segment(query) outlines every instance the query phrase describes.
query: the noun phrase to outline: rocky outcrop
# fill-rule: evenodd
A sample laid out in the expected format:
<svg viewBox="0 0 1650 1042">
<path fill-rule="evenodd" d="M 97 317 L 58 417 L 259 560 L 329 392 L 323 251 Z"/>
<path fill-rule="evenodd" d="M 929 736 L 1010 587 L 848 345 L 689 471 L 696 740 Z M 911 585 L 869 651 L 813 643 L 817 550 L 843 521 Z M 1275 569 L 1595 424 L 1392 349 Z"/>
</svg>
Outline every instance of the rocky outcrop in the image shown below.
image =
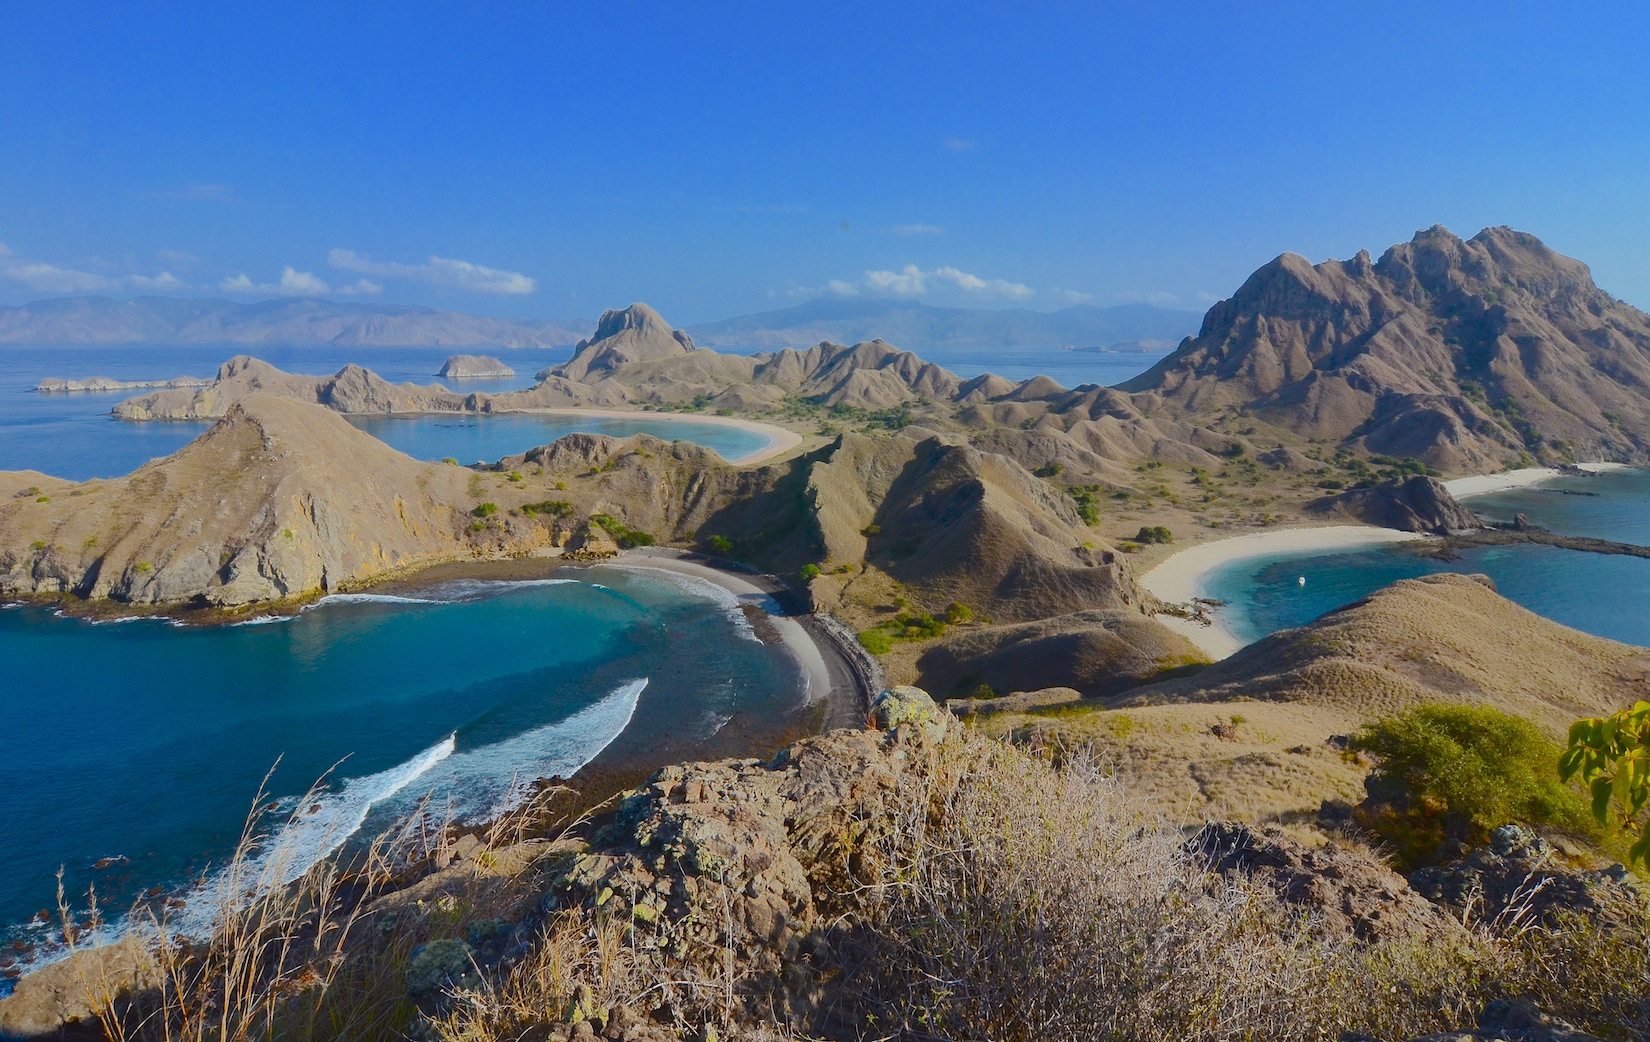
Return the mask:
<svg viewBox="0 0 1650 1042">
<path fill-rule="evenodd" d="M 461 355 L 450 356 L 436 375 L 443 378 L 454 379 L 502 379 L 511 378 L 516 375 L 515 370 L 496 358 L 489 356 Z"/>
<path fill-rule="evenodd" d="M 571 360 L 541 375 L 552 375 L 576 382 L 583 381 L 595 374 L 609 374 L 622 366 L 637 362 L 652 361 L 678 357 L 694 350 L 691 338 L 682 330 L 673 330 L 656 311 L 644 304 L 636 303 L 622 310 L 610 310 L 603 313 L 592 337 L 579 343 Z"/>
<path fill-rule="evenodd" d="M 1436 225 L 1372 262 L 1368 254 L 1316 265 L 1286 253 L 1255 272 L 1233 296 L 1209 309 L 1198 336 L 1123 389 L 1138 393 L 1147 412 L 1209 418 L 1236 409 L 1295 437 L 1319 438 L 1367 453 L 1416 457 L 1446 472 L 1493 472 L 1526 451 L 1551 459 L 1644 461 L 1650 442 L 1650 407 L 1641 390 L 1650 379 L 1650 317 L 1596 288 L 1585 265 L 1551 250 L 1532 236 L 1506 228 L 1490 228 L 1465 241 Z"/>
<path fill-rule="evenodd" d="M 94 377 L 85 379 L 67 379 L 49 378 L 41 381 L 33 390 L 39 393 L 95 393 L 147 389 L 191 388 L 206 386 L 213 382 L 205 378 L 191 377 L 177 377 L 169 380 L 123 381 L 105 377 Z"/>
<path fill-rule="evenodd" d="M 1369 524 L 1406 531 L 1443 535 L 1481 529 L 1485 524 L 1473 512 L 1455 499 L 1440 481 L 1432 477 L 1418 476 L 1393 480 L 1338 494 L 1309 505 L 1307 509 L 1322 513 L 1332 513 Z"/>
<path fill-rule="evenodd" d="M 1219 823 L 1207 825 L 1187 843 L 1186 851 L 1218 875 L 1239 875 L 1261 882 L 1286 902 L 1312 912 L 1316 929 L 1331 936 L 1353 935 L 1364 942 L 1435 936 L 1461 931 L 1460 923 L 1414 890 L 1402 877 L 1367 851 L 1331 842 L 1319 847 L 1308 847 L 1276 827 L 1255 828 L 1242 825 Z"/>
<path fill-rule="evenodd" d="M 1408 877 L 1415 890 L 1430 900 L 1493 921 L 1501 920 L 1517 927 L 1533 925 L 1550 926 L 1559 913 L 1575 913 L 1615 929 L 1645 920 L 1647 896 L 1631 887 L 1629 872 L 1619 864 L 1603 870 L 1580 869 L 1548 842 L 1526 826 L 1510 824 L 1493 830 L 1488 845 L 1474 849 L 1457 861 L 1416 870 Z"/>
<path fill-rule="evenodd" d="M 987 687 L 995 696 L 1061 686 L 1090 699 L 1113 695 L 1159 678 L 1162 673 L 1205 661 L 1198 649 L 1184 638 L 1153 622 L 1139 611 L 1095 609 L 1010 625 L 966 627 L 946 636 L 921 655 L 918 662 L 919 680 L 930 689 L 951 697 L 972 697 Z"/>
</svg>

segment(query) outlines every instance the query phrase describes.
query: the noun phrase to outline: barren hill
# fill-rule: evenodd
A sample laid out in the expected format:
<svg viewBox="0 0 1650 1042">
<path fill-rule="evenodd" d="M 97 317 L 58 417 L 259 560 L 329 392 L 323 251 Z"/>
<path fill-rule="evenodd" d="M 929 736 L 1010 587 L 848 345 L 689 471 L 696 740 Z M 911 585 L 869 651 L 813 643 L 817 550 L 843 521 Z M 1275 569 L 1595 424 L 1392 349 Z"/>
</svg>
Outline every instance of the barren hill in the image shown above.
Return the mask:
<svg viewBox="0 0 1650 1042">
<path fill-rule="evenodd" d="M 1371 262 L 1369 255 L 1314 265 L 1294 254 L 1284 254 L 1255 272 L 1233 297 L 1210 308 L 1198 336 L 1124 388 L 1148 414 L 1168 413 L 1204 422 L 1240 414 L 1296 438 L 1316 438 L 1377 454 L 1415 457 L 1448 472 L 1493 471 L 1519 459 L 1644 461 L 1650 458 L 1650 406 L 1641 390 L 1650 380 L 1650 317 L 1597 289 L 1585 264 L 1552 251 L 1533 236 L 1502 227 L 1490 228 L 1465 241 L 1437 225 Z"/>
</svg>

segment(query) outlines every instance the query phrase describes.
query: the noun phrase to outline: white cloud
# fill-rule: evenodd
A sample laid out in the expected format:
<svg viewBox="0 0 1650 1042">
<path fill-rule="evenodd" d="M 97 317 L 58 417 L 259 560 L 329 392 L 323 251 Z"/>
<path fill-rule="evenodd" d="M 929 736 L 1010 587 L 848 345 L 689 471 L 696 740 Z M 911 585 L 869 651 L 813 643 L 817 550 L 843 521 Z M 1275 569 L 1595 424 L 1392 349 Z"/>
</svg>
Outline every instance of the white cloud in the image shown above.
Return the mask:
<svg viewBox="0 0 1650 1042">
<path fill-rule="evenodd" d="M 970 296 L 999 298 L 1009 300 L 1026 300 L 1036 295 L 1036 291 L 1027 285 L 998 278 L 984 278 L 951 266 L 925 270 L 914 264 L 907 264 L 897 270 L 866 270 L 858 280 L 831 279 L 824 287 L 798 286 L 790 290 L 789 295 L 796 297 L 811 297 L 826 294 L 842 297 L 851 297 L 863 294 L 875 296 L 922 297 L 936 290 L 953 289 Z"/>
<path fill-rule="evenodd" d="M 161 291 L 175 291 L 187 288 L 183 282 L 167 271 L 163 271 L 156 276 L 134 275 L 128 276 L 127 283 L 134 288 Z"/>
<path fill-rule="evenodd" d="M 864 273 L 864 283 L 871 291 L 898 296 L 920 296 L 927 292 L 927 275 L 915 265 L 906 265 L 898 272 L 883 270 L 869 270 Z"/>
<path fill-rule="evenodd" d="M 328 255 L 328 263 L 334 268 L 378 277 L 402 279 L 466 291 L 507 295 L 525 295 L 536 292 L 536 280 L 523 274 L 492 268 L 462 260 L 432 256 L 422 264 L 372 261 L 351 250 L 333 249 Z"/>
<path fill-rule="evenodd" d="M 333 292 L 327 283 L 310 272 L 300 272 L 289 266 L 284 266 L 280 280 L 276 283 L 255 283 L 244 273 L 224 278 L 218 286 L 224 292 L 243 294 L 259 294 L 289 296 L 316 296 Z"/>
<path fill-rule="evenodd" d="M 68 293 L 106 291 L 119 288 L 119 282 L 101 275 L 62 267 L 52 264 L 35 262 L 14 264 L 0 270 L 0 274 L 34 292 L 53 293 Z"/>
<path fill-rule="evenodd" d="M 354 283 L 338 287 L 337 292 L 344 295 L 379 295 L 383 289 L 382 285 L 363 278 Z"/>
<path fill-rule="evenodd" d="M 938 225 L 924 224 L 901 224 L 893 227 L 894 234 L 902 236 L 918 236 L 939 235 L 944 233 L 944 228 Z"/>
<path fill-rule="evenodd" d="M 1093 294 L 1071 290 L 1056 290 L 1057 295 L 1063 300 L 1071 304 L 1081 304 L 1092 303 L 1098 298 Z"/>
<path fill-rule="evenodd" d="M 127 289 L 146 291 L 175 291 L 189 288 L 168 270 L 152 276 L 140 273 L 113 275 L 17 256 L 6 244 L 0 244 L 0 280 L 16 283 L 33 292 L 49 294 L 114 293 Z M 93 258 L 87 265 L 93 267 L 111 267 Z"/>
</svg>

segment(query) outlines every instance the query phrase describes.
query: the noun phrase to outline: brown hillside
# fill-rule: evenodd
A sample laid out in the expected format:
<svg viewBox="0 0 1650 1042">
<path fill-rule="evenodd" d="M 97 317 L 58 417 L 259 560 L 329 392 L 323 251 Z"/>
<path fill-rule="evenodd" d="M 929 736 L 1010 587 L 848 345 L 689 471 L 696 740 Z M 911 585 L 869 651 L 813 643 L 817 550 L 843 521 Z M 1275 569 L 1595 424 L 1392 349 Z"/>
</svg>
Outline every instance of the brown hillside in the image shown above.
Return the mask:
<svg viewBox="0 0 1650 1042">
<path fill-rule="evenodd" d="M 1417 457 L 1449 473 L 1493 471 L 1526 453 L 1553 460 L 1645 461 L 1650 443 L 1650 407 L 1641 390 L 1650 379 L 1650 317 L 1598 290 L 1585 264 L 1554 252 L 1532 236 L 1506 228 L 1488 228 L 1466 242 L 1437 225 L 1371 262 L 1369 255 L 1315 265 L 1286 253 L 1254 273 L 1233 297 L 1210 308 L 1199 336 L 1122 389 L 1136 393 L 1145 412 L 1209 419 L 1238 410 L 1297 436 L 1324 439 L 1370 453 Z"/>
</svg>

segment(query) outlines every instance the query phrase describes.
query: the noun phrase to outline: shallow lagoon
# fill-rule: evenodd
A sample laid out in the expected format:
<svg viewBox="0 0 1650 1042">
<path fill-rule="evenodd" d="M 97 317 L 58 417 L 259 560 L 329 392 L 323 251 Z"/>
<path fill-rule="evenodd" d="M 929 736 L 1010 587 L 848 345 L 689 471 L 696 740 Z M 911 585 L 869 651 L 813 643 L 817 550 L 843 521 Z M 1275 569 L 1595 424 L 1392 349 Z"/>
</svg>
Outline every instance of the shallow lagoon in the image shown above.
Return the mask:
<svg viewBox="0 0 1650 1042">
<path fill-rule="evenodd" d="M 1221 618 L 1239 639 L 1249 642 L 1281 629 L 1302 625 L 1395 581 L 1444 571 L 1488 574 L 1504 596 L 1544 616 L 1588 633 L 1650 647 L 1650 559 L 1576 552 L 1537 546 L 1482 547 L 1466 551 L 1457 562 L 1445 562 L 1409 552 L 1400 545 L 1356 552 L 1309 555 L 1284 554 L 1238 561 L 1215 570 L 1203 580 L 1202 595 L 1226 602 Z M 1536 487 L 1469 498 L 1466 503 L 1486 518 L 1505 520 L 1522 511 L 1530 522 L 1558 532 L 1642 544 L 1650 543 L 1650 471 L 1622 470 L 1587 478 L 1561 478 Z"/>
</svg>

